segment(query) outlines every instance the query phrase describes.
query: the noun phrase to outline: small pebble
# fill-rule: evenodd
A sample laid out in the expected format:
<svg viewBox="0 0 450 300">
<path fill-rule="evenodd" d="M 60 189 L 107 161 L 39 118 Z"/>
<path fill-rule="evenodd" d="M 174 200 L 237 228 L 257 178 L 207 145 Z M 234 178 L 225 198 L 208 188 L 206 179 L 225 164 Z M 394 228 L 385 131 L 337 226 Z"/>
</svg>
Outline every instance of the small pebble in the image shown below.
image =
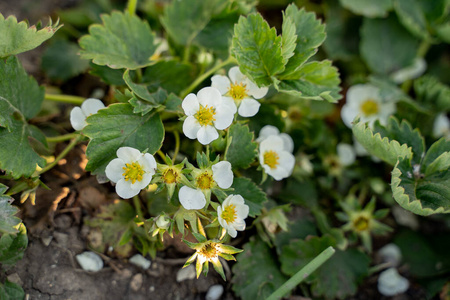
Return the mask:
<svg viewBox="0 0 450 300">
<path fill-rule="evenodd" d="M 79 264 L 83 270 L 89 271 L 96 272 L 102 269 L 103 267 L 103 261 L 100 256 L 95 253 L 90 251 L 86 251 L 78 255 L 76 255 L 76 259 Z"/>
<path fill-rule="evenodd" d="M 206 300 L 216 300 L 220 299 L 224 291 L 224 289 L 222 285 L 218 284 L 210 287 L 206 295 Z"/>
<path fill-rule="evenodd" d="M 135 255 L 129 259 L 129 262 L 137 266 L 143 268 L 141 269 L 147 270 L 151 265 L 151 261 L 147 259 L 140 254 L 137 254 Z"/>
<path fill-rule="evenodd" d="M 383 295 L 388 297 L 403 293 L 408 290 L 409 286 L 409 281 L 405 278 L 401 276 L 398 272 L 396 268 L 390 268 L 380 273 L 378 280 L 378 291 Z"/>
<path fill-rule="evenodd" d="M 188 280 L 196 278 L 196 273 L 194 265 L 189 265 L 188 267 L 180 269 L 177 273 L 176 277 L 176 281 L 178 282 L 181 282 L 185 280 Z"/>
<path fill-rule="evenodd" d="M 143 282 L 143 278 L 142 274 L 139 273 L 134 276 L 133 277 L 130 283 L 130 286 L 132 290 L 137 292 L 142 286 Z"/>
</svg>

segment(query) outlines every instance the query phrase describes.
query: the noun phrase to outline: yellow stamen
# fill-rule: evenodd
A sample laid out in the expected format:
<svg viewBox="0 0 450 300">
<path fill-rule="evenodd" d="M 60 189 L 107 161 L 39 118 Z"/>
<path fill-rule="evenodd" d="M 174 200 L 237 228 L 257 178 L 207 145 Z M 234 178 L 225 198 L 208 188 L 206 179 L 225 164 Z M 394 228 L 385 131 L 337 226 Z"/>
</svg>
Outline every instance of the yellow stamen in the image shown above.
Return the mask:
<svg viewBox="0 0 450 300">
<path fill-rule="evenodd" d="M 212 107 L 208 107 L 208 105 L 204 106 L 201 106 L 200 104 L 200 108 L 198 111 L 195 116 L 201 126 L 212 125 L 214 120 L 216 120 L 214 117 L 216 113 L 214 108 Z"/>
<path fill-rule="evenodd" d="M 264 164 L 268 165 L 271 169 L 274 169 L 279 163 L 279 156 L 275 151 L 269 150 L 271 151 L 266 151 L 263 156 L 264 160 Z"/>
<path fill-rule="evenodd" d="M 145 173 L 141 166 L 138 162 L 134 162 L 132 163 L 127 163 L 124 168 L 123 166 L 124 173 L 122 174 L 124 177 L 126 181 L 131 180 L 133 185 L 136 181 L 136 180 L 140 182 L 143 178 L 143 174 Z"/>
<path fill-rule="evenodd" d="M 363 231 L 368 229 L 369 225 L 369 221 L 366 217 L 360 216 L 358 218 L 353 221 L 353 225 L 357 231 Z"/>
<path fill-rule="evenodd" d="M 379 103 L 372 99 L 368 99 L 361 105 L 361 109 L 364 115 L 367 116 L 373 115 L 378 113 L 379 111 Z"/>
<path fill-rule="evenodd" d="M 216 246 L 216 243 L 211 242 L 206 244 L 200 249 L 197 251 L 202 255 L 209 260 L 217 257 L 220 252 L 218 250 Z"/>
<path fill-rule="evenodd" d="M 246 86 L 246 84 L 242 83 L 234 83 L 236 84 L 230 83 L 230 86 L 228 90 L 228 95 L 234 99 L 232 100 L 239 101 L 240 101 L 248 96 Z"/>
<path fill-rule="evenodd" d="M 163 179 L 164 183 L 169 184 L 173 183 L 178 182 L 179 175 L 178 172 L 171 168 L 170 168 L 166 170 L 163 175 Z"/>
<path fill-rule="evenodd" d="M 203 173 L 197 177 L 196 181 L 199 188 L 203 190 L 206 189 L 211 189 L 213 186 L 215 182 L 214 181 L 212 175 L 207 172 L 205 172 Z"/>
<path fill-rule="evenodd" d="M 237 217 L 236 206 L 232 204 L 227 206 L 226 206 L 222 212 L 221 217 L 224 220 L 229 224 L 229 223 L 233 223 L 236 219 Z"/>
</svg>

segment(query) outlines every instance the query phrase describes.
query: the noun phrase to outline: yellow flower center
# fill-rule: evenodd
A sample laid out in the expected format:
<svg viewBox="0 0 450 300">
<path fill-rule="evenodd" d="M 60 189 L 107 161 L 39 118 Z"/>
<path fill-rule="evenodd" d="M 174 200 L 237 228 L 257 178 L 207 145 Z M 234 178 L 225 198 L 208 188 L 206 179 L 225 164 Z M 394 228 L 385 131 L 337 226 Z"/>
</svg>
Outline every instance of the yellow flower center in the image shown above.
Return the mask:
<svg viewBox="0 0 450 300">
<path fill-rule="evenodd" d="M 274 169 L 279 163 L 279 156 L 275 151 L 269 150 L 271 151 L 266 151 L 263 156 L 264 160 L 264 164 L 268 165 L 271 169 Z"/>
<path fill-rule="evenodd" d="M 179 181 L 178 180 L 179 175 L 177 171 L 171 168 L 170 168 L 166 170 L 163 175 L 163 179 L 164 183 L 169 184 L 171 184 Z"/>
<path fill-rule="evenodd" d="M 200 104 L 200 108 L 198 111 L 195 116 L 201 126 L 212 125 L 214 120 L 216 120 L 214 117 L 216 113 L 214 108 L 212 107 L 208 107 L 208 105 L 204 106 L 201 106 Z"/>
<path fill-rule="evenodd" d="M 133 185 L 136 181 L 136 180 L 140 182 L 142 179 L 145 172 L 142 168 L 140 164 L 138 162 L 134 162 L 132 163 L 127 163 L 124 168 L 123 166 L 124 173 L 122 174 L 124 177 L 126 181 L 131 180 Z"/>
<path fill-rule="evenodd" d="M 379 111 L 379 103 L 372 99 L 368 99 L 361 105 L 361 109 L 364 115 L 367 116 L 373 115 L 378 113 Z"/>
<path fill-rule="evenodd" d="M 358 231 L 364 231 L 368 229 L 369 225 L 369 221 L 366 217 L 362 216 L 359 216 L 359 217 L 354 220 L 353 219 L 353 224 L 354 228 Z"/>
<path fill-rule="evenodd" d="M 202 248 L 198 250 L 198 252 L 209 260 L 217 257 L 220 252 L 218 250 L 216 246 L 216 243 L 211 242 L 206 244 L 202 247 Z"/>
<path fill-rule="evenodd" d="M 228 91 L 228 95 L 234 99 L 232 100 L 239 101 L 243 99 L 248 96 L 247 93 L 246 84 L 242 83 L 234 83 L 236 84 L 231 83 Z"/>
<path fill-rule="evenodd" d="M 228 224 L 231 223 L 232 223 L 237 219 L 236 206 L 232 204 L 227 206 L 226 206 L 222 212 L 221 216 L 223 220 L 225 220 Z"/>
<path fill-rule="evenodd" d="M 213 179 L 212 175 L 207 172 L 204 172 L 196 178 L 197 186 L 201 189 L 203 190 L 212 188 L 215 182 Z"/>
</svg>

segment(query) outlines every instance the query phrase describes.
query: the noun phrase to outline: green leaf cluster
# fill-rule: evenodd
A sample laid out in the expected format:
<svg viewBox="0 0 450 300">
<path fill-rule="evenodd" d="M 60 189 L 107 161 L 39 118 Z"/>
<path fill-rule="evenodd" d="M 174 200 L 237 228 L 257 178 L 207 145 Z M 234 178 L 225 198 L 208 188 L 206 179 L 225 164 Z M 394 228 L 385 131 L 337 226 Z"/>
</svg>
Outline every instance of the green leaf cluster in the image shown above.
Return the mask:
<svg viewBox="0 0 450 300">
<path fill-rule="evenodd" d="M 232 42 L 231 53 L 239 63 L 240 70 L 259 86 L 267 86 L 273 84 L 278 91 L 287 93 L 304 98 L 334 102 L 341 98 L 339 85 L 340 81 L 336 67 L 331 66 L 331 61 L 313 62 L 306 63 L 317 51 L 318 47 L 322 44 L 325 38 L 325 27 L 320 21 L 316 19 L 314 13 L 309 13 L 304 10 L 300 10 L 293 4 L 288 6 L 283 16 L 282 35 L 277 35 L 275 28 L 271 28 L 260 14 L 251 14 L 246 17 L 241 16 L 234 29 L 234 34 Z"/>
</svg>

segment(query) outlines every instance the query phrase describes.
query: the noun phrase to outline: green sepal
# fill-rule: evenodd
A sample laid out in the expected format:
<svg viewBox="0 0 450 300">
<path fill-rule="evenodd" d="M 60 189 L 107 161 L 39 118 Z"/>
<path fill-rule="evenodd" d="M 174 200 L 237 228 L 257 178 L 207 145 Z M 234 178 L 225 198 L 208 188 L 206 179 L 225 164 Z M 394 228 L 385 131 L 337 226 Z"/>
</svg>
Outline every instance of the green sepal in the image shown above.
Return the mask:
<svg viewBox="0 0 450 300">
<path fill-rule="evenodd" d="M 202 243 L 207 242 L 207 238 L 203 235 L 199 233 L 193 232 L 192 235 L 196 238 L 198 242 Z"/>
<path fill-rule="evenodd" d="M 219 273 L 224 281 L 226 281 L 226 277 L 224 273 L 224 271 L 219 259 L 217 257 L 217 260 L 213 260 L 211 261 L 213 265 L 213 266 L 217 273 Z"/>
</svg>

